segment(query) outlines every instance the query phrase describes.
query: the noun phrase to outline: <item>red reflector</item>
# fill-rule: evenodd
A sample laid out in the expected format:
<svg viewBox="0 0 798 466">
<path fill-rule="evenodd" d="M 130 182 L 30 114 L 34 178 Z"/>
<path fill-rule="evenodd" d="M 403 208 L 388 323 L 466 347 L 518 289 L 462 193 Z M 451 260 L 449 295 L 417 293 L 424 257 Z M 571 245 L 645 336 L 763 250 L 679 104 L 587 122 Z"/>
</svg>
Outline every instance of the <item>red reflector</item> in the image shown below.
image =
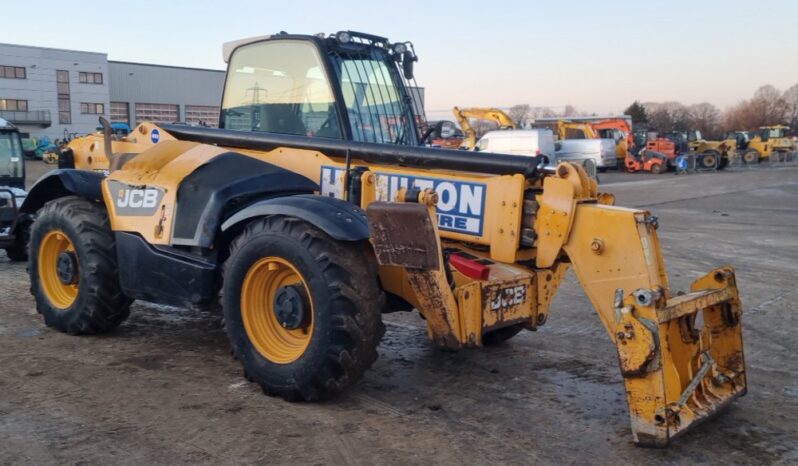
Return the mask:
<svg viewBox="0 0 798 466">
<path fill-rule="evenodd" d="M 470 278 L 482 280 L 488 280 L 490 273 L 490 269 L 487 265 L 482 264 L 475 260 L 469 259 L 461 255 L 454 253 L 449 256 L 449 261 L 452 266 L 464 275 Z"/>
</svg>

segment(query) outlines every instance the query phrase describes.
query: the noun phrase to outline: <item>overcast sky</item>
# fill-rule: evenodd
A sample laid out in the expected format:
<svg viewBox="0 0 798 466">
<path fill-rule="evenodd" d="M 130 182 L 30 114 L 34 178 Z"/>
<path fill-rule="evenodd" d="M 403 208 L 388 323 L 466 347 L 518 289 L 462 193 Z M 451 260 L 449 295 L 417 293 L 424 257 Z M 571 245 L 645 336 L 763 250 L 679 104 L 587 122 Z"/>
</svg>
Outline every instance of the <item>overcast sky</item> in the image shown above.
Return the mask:
<svg viewBox="0 0 798 466">
<path fill-rule="evenodd" d="M 782 90 L 798 82 L 798 0 L 589 1 L 478 1 L 445 2 L 440 0 L 388 2 L 334 1 L 144 0 L 129 1 L 3 1 L 0 42 L 106 52 L 111 60 L 129 61 L 222 69 L 221 44 L 226 41 L 285 30 L 294 33 L 333 32 L 344 29 L 357 30 L 413 42 L 420 58 L 416 72 L 419 84 L 427 88 L 427 108 L 433 118 L 447 114 L 453 105 L 507 107 L 519 103 L 556 108 L 571 104 L 584 111 L 603 113 L 622 111 L 634 98 L 643 101 L 676 100 L 686 104 L 708 101 L 724 108 L 750 96 L 760 85 L 769 83 Z"/>
</svg>

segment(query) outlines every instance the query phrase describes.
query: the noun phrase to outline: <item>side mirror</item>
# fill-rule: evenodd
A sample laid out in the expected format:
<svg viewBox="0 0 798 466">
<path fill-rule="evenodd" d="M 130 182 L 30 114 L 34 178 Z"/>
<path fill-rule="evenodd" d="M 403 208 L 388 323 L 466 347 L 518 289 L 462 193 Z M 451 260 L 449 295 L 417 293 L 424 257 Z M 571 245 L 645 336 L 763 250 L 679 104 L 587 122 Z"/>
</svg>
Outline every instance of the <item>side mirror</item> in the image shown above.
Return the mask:
<svg viewBox="0 0 798 466">
<path fill-rule="evenodd" d="M 414 79 L 413 71 L 414 63 L 418 58 L 411 52 L 408 50 L 402 54 L 402 64 L 403 72 L 405 79 L 410 80 Z"/>
</svg>

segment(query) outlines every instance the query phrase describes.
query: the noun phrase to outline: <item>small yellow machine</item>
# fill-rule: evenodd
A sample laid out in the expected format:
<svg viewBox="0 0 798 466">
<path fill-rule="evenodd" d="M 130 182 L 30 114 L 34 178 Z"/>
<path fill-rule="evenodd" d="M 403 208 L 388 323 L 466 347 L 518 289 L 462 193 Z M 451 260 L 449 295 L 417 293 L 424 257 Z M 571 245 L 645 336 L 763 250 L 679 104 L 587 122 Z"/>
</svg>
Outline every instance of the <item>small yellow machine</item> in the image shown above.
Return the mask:
<svg viewBox="0 0 798 466">
<path fill-rule="evenodd" d="M 758 163 L 763 160 L 769 160 L 774 157 L 777 160 L 783 160 L 788 153 L 796 150 L 796 143 L 786 135 L 790 128 L 787 126 L 778 125 L 761 127 L 758 132 L 748 142 L 742 155 L 743 161 L 748 164 L 753 164 Z"/>
<path fill-rule="evenodd" d="M 546 323 L 552 300 L 568 269 L 576 273 L 616 349 L 628 403 L 633 439 L 639 445 L 661 447 L 746 392 L 740 303 L 733 268 L 721 267 L 696 280 L 686 295 L 671 291 L 657 235 L 658 219 L 645 210 L 615 207 L 613 195 L 598 193 L 596 182 L 579 166 L 567 163 L 548 168 L 543 157 L 478 154 L 424 147 L 419 114 L 408 91 L 416 58 L 411 44 L 346 30 L 330 36 L 280 34 L 235 42 L 224 47 L 228 69 L 219 129 L 173 125 L 140 124 L 125 141 L 113 141 L 106 121 L 104 137 L 90 136 L 73 142 L 63 161 L 96 170 L 61 169 L 43 178 L 33 188 L 21 210 L 37 215 L 31 230 L 29 267 L 32 293 L 47 325 L 75 335 L 111 331 L 127 317 L 132 299 L 177 305 L 205 305 L 221 299 L 228 339 L 248 379 L 259 384 L 266 393 L 290 400 L 316 400 L 337 393 L 358 380 L 375 360 L 383 331 L 382 312 L 416 309 L 427 321 L 429 339 L 441 348 L 458 349 L 500 343 L 525 330 L 536 330 Z"/>
<path fill-rule="evenodd" d="M 460 147 L 469 150 L 475 147 L 477 141 L 476 132 L 470 123 L 469 119 L 486 120 L 495 122 L 499 125 L 499 129 L 515 129 L 517 124 L 505 112 L 500 109 L 494 108 L 465 108 L 453 107 L 453 114 L 464 134 L 464 137 Z"/>
</svg>

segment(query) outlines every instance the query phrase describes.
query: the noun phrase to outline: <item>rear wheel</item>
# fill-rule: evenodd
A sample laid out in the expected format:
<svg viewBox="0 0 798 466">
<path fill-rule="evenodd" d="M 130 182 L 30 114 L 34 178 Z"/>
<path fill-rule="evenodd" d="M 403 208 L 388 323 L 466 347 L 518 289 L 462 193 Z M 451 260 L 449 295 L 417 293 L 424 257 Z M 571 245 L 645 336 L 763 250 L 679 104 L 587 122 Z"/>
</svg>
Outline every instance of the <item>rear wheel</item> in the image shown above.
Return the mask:
<svg viewBox="0 0 798 466">
<path fill-rule="evenodd" d="M 655 163 L 651 166 L 650 170 L 652 174 L 658 174 L 662 173 L 663 169 L 663 163 Z"/>
<path fill-rule="evenodd" d="M 246 377 L 260 385 L 266 394 L 280 396 L 288 400 L 317 400 L 339 392 L 359 379 L 377 358 L 377 347 L 385 329 L 380 318 L 386 299 L 378 284 L 377 266 L 368 242 L 337 242 L 315 227 L 296 219 L 276 216 L 253 221 L 234 241 L 225 266 L 222 299 L 226 329 L 235 357 L 243 364 Z"/>
<path fill-rule="evenodd" d="M 42 314 L 46 325 L 71 334 L 95 334 L 112 330 L 128 317 L 131 300 L 123 295 L 118 278 L 114 238 L 105 211 L 97 205 L 78 197 L 65 197 L 47 203 L 40 211 L 30 230 L 30 250 L 28 266 L 31 283 L 31 292 L 35 299 L 38 312 Z"/>
<path fill-rule="evenodd" d="M 754 149 L 745 152 L 742 157 L 744 164 L 755 164 L 759 163 L 760 159 L 760 154 Z"/>
</svg>

